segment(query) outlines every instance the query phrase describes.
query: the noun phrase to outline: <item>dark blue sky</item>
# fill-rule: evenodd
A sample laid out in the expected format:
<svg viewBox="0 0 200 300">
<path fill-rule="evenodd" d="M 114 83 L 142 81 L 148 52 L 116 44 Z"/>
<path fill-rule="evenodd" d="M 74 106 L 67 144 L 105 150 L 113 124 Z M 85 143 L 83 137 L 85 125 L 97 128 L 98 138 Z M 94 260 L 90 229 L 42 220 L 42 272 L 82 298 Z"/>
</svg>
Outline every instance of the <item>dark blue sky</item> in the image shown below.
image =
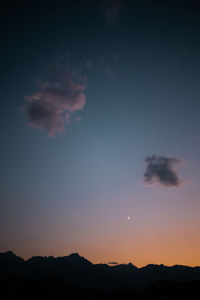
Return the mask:
<svg viewBox="0 0 200 300">
<path fill-rule="evenodd" d="M 0 235 L 0 251 L 10 249 L 25 257 L 33 255 L 59 255 L 75 251 L 96 262 L 105 261 L 134 262 L 139 265 L 152 262 L 171 264 L 178 263 L 195 265 L 200 263 L 198 256 L 200 246 L 199 231 L 199 173 L 200 125 L 199 121 L 200 37 L 199 4 L 187 1 L 130 1 L 108 0 L 102 1 L 30 1 L 19 4 L 9 3 L 2 8 L 1 100 L 2 104 L 0 123 L 1 127 Z M 145 169 L 150 177 L 145 183 Z"/>
</svg>

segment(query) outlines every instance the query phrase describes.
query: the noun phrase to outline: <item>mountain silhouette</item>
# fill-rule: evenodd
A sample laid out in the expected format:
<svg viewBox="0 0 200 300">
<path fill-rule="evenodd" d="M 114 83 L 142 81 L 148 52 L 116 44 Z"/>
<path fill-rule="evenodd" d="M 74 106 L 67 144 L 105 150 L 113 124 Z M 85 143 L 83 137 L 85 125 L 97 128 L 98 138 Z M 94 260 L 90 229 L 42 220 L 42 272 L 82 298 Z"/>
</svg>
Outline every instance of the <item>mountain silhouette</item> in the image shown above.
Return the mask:
<svg viewBox="0 0 200 300">
<path fill-rule="evenodd" d="M 51 277 L 63 280 L 66 284 L 82 288 L 89 288 L 101 291 L 113 291 L 119 289 L 129 289 L 142 290 L 159 281 L 187 282 L 200 280 L 200 267 L 192 267 L 177 265 L 172 266 L 156 265 L 151 264 L 141 268 L 138 268 L 131 263 L 111 266 L 106 264 L 94 264 L 82 257 L 77 253 L 75 253 L 62 257 L 47 257 L 35 256 L 27 260 L 25 260 L 17 256 L 13 252 L 9 251 L 4 253 L 0 253 L 0 279 L 4 279 L 10 277 L 21 277 L 33 280 L 40 280 Z"/>
<path fill-rule="evenodd" d="M 5 277 L 11 275 L 22 275 L 20 274 L 20 270 L 22 270 L 25 265 L 25 261 L 21 258 L 17 256 L 11 251 L 8 251 L 4 253 L 0 253 L 0 279 L 2 276 Z"/>
</svg>

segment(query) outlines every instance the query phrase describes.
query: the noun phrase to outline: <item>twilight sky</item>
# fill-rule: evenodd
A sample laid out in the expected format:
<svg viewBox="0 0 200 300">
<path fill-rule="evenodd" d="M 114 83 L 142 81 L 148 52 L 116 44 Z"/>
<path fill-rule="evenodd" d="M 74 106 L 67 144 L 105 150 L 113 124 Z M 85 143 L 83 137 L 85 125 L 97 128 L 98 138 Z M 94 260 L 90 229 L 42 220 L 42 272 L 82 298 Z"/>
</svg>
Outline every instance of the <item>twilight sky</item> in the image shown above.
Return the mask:
<svg viewBox="0 0 200 300">
<path fill-rule="evenodd" d="M 35 255 L 48 255 L 61 256 L 76 252 L 95 263 L 115 261 L 119 263 L 131 263 L 140 266 L 150 263 L 200 265 L 200 217 L 200 175 L 200 124 L 199 120 L 200 102 L 200 8 L 196 1 L 96 0 L 34 1 L 6 3 L 1 12 L 1 88 L 0 207 L 0 252 L 10 250 L 25 258 Z"/>
</svg>

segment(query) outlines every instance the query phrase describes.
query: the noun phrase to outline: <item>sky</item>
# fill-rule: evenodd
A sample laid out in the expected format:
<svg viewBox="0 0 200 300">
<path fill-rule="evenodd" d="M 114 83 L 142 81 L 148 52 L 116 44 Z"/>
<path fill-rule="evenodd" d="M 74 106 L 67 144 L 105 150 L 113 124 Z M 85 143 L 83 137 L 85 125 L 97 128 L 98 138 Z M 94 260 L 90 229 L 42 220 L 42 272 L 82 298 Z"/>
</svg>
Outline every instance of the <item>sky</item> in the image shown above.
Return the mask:
<svg viewBox="0 0 200 300">
<path fill-rule="evenodd" d="M 195 266 L 200 264 L 200 217 L 200 175 L 200 125 L 199 121 L 200 101 L 200 67 L 200 5 L 192 1 L 103 0 L 43 1 L 6 2 L 1 9 L 1 100 L 0 123 L 1 127 L 0 172 L 0 252 L 11 250 L 26 259 L 34 255 L 52 256 L 62 256 L 77 252 L 94 263 L 106 263 L 112 261 L 119 263 L 132 263 L 137 266 L 143 266 L 149 263 L 170 265 L 179 264 Z"/>
</svg>

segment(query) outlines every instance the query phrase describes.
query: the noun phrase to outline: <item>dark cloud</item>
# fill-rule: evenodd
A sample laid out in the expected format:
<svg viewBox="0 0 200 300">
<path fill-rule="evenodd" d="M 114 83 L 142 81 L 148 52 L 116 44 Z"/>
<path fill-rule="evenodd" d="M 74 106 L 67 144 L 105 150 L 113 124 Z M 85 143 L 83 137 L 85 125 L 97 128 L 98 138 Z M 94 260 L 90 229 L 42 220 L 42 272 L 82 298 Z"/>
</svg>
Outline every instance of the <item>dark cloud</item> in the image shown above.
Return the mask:
<svg viewBox="0 0 200 300">
<path fill-rule="evenodd" d="M 121 5 L 121 0 L 106 0 L 105 3 L 105 17 L 107 22 L 111 24 L 113 24 L 117 23 L 118 20 L 120 15 Z"/>
<path fill-rule="evenodd" d="M 182 161 L 176 158 L 170 158 L 162 156 L 157 155 L 154 155 L 146 157 L 145 161 L 147 164 L 146 170 L 144 174 L 144 179 L 146 183 L 152 184 L 156 182 L 158 182 L 162 185 L 168 187 L 179 186 L 181 183 L 180 177 L 179 179 L 176 169 L 175 171 L 173 167 L 176 164 L 180 164 Z"/>
<path fill-rule="evenodd" d="M 118 262 L 108 262 L 109 265 L 118 265 Z"/>
<path fill-rule="evenodd" d="M 85 104 L 85 100 L 86 78 L 80 82 L 80 74 L 75 71 L 71 70 L 69 65 L 51 65 L 51 77 L 48 81 L 44 82 L 40 82 L 38 85 L 38 91 L 30 96 L 27 97 L 27 103 L 23 109 L 27 117 L 29 125 L 38 129 L 43 129 L 47 131 L 49 135 L 53 137 L 57 134 L 65 131 L 65 125 L 70 123 L 70 117 L 72 113 L 77 111 L 82 110 Z M 78 74 L 79 83 L 75 83 L 74 77 Z"/>
</svg>

